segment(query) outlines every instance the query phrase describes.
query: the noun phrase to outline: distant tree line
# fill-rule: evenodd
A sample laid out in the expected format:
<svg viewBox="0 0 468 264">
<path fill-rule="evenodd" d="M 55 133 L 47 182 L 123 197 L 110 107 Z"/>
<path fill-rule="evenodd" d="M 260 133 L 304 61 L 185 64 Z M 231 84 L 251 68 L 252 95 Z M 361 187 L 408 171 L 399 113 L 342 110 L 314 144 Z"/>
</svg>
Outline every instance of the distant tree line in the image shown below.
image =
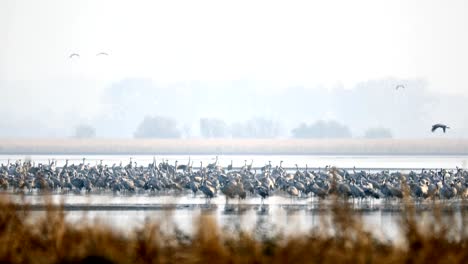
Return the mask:
<svg viewBox="0 0 468 264">
<path fill-rule="evenodd" d="M 214 118 L 201 118 L 199 121 L 200 135 L 205 138 L 276 138 L 280 136 L 281 126 L 279 122 L 263 118 L 257 117 L 241 122 L 236 122 L 229 124 L 220 119 Z M 134 134 L 134 138 L 171 138 L 190 137 L 190 128 L 186 125 L 180 129 L 175 119 L 169 117 L 157 116 L 146 116 L 138 126 Z M 328 121 L 320 120 L 310 124 L 302 123 L 291 130 L 291 137 L 296 138 L 351 138 L 352 134 L 349 127 L 336 121 Z M 391 138 L 392 134 L 390 130 L 386 128 L 377 127 L 366 130 L 364 134 L 364 138 L 376 139 L 379 138 Z M 87 135 L 91 136 L 95 135 L 88 129 L 80 128 L 82 129 L 76 133 L 82 136 Z"/>
<path fill-rule="evenodd" d="M 181 133 L 177 127 L 177 124 L 175 120 L 171 118 L 159 116 L 153 116 L 155 117 L 146 116 L 140 124 L 134 134 L 134 138 L 179 138 L 181 135 Z"/>
<path fill-rule="evenodd" d="M 205 138 L 225 138 L 229 137 L 238 138 L 274 138 L 279 136 L 280 126 L 278 122 L 262 118 L 255 118 L 242 122 L 236 122 L 230 125 L 222 120 L 214 118 L 201 118 L 199 123 L 200 129 L 200 135 Z M 179 138 L 183 135 L 188 138 L 189 127 L 185 126 L 179 129 L 176 121 L 172 118 L 159 116 L 147 116 L 138 126 L 134 134 L 134 138 Z"/>
<path fill-rule="evenodd" d="M 170 116 L 178 121 L 177 128 L 181 133 L 180 137 L 190 137 L 201 134 L 199 130 L 200 117 L 200 113 L 213 113 L 226 123 L 225 133 L 220 135 L 216 130 L 208 133 L 209 137 L 221 137 L 246 136 L 247 124 L 245 116 L 274 117 L 274 121 L 284 122 L 280 136 L 285 137 L 295 137 L 291 130 L 298 128 L 300 123 L 307 121 L 307 126 L 311 126 L 315 122 L 326 117 L 333 117 L 336 121 L 349 127 L 353 137 L 365 138 L 388 137 L 388 133 L 384 134 L 367 131 L 382 125 L 392 128 L 392 137 L 409 137 L 413 138 L 426 137 L 432 134 L 427 127 L 427 120 L 441 120 L 452 125 L 456 124 L 457 128 L 443 135 L 451 138 L 468 137 L 468 112 L 461 110 L 468 99 L 468 95 L 445 95 L 429 89 L 426 80 L 388 78 L 361 82 L 351 87 L 335 85 L 326 89 L 301 85 L 280 89 L 274 89 L 274 92 L 266 92 L 262 89 L 271 85 L 267 82 L 250 82 L 245 80 L 212 82 L 208 81 L 187 82 L 183 84 L 160 84 L 146 78 L 130 78 L 117 81 L 102 91 L 102 96 L 91 102 L 77 100 L 71 102 L 60 100 L 64 105 L 55 109 L 67 108 L 68 115 L 54 115 L 54 118 L 40 118 L 49 114 L 47 108 L 41 104 L 46 95 L 40 93 L 41 100 L 33 100 L 32 112 L 15 107 L 14 100 L 7 100 L 0 105 L 0 110 L 4 115 L 4 122 L 0 122 L 0 137 L 34 137 L 67 136 L 80 138 L 93 137 L 93 133 L 76 132 L 75 127 L 69 128 L 70 116 L 75 120 L 83 115 L 80 109 L 69 104 L 97 104 L 86 123 L 92 126 L 100 137 L 135 137 L 136 130 L 146 115 Z M 14 97 L 33 96 L 19 86 L 12 90 Z M 403 84 L 407 89 L 394 89 L 399 84 Z M 302 136 L 317 137 L 308 133 L 298 134 Z M 68 93 L 61 93 L 66 99 Z M 192 110 L 195 101 L 196 111 Z"/>
<path fill-rule="evenodd" d="M 232 124 L 231 129 L 231 133 L 232 137 L 237 138 L 274 138 L 279 136 L 280 130 L 280 124 L 274 121 L 262 118 L 255 118 L 244 122 L 239 122 Z"/>
<path fill-rule="evenodd" d="M 235 122 L 229 126 L 223 121 L 218 119 L 214 119 L 202 118 L 200 121 L 200 128 L 201 136 L 207 138 L 220 138 L 224 137 L 243 138 L 274 138 L 279 136 L 280 128 L 279 123 L 268 119 L 262 118 L 255 118 L 242 122 Z"/>
<path fill-rule="evenodd" d="M 96 136 L 96 132 L 95 128 L 89 125 L 83 124 L 81 125 L 79 125 L 76 127 L 75 128 L 73 136 L 75 138 L 83 139 L 84 138 L 93 138 Z"/>
<path fill-rule="evenodd" d="M 298 138 L 350 138 L 352 135 L 350 129 L 346 126 L 339 123 L 335 121 L 325 121 L 321 120 L 309 125 L 304 123 L 300 124 L 297 128 L 295 128 L 291 131 L 293 137 Z"/>
<path fill-rule="evenodd" d="M 219 119 L 201 118 L 200 121 L 200 132 L 203 137 L 208 138 L 222 138 L 227 136 L 228 132 L 228 126 L 224 121 Z"/>
</svg>

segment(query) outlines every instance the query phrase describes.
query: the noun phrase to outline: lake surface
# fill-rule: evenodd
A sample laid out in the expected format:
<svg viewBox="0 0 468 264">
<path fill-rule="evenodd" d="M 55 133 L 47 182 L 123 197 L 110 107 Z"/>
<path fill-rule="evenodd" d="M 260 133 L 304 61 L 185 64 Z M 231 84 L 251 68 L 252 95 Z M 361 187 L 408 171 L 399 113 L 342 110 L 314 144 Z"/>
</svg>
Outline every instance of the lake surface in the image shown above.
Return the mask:
<svg viewBox="0 0 468 264">
<path fill-rule="evenodd" d="M 97 222 L 126 233 L 143 226 L 145 222 L 160 223 L 164 230 L 172 230 L 176 227 L 188 235 L 195 233 L 197 221 L 201 215 L 212 217 L 225 232 L 240 230 L 251 232 L 258 235 L 273 234 L 280 232 L 287 235 L 295 235 L 304 234 L 314 229 L 323 229 L 323 223 L 331 223 L 331 211 L 321 209 L 332 201 L 319 202 L 316 198 L 292 198 L 281 196 L 271 196 L 262 204 L 260 198 L 249 197 L 245 200 L 231 199 L 227 205 L 224 196 L 218 196 L 208 201 L 202 196 L 185 195 L 175 196 L 171 194 L 153 195 L 149 194 L 115 195 L 111 193 L 93 194 L 31 194 L 23 195 L 8 193 L 3 195 L 14 201 L 21 203 L 25 202 L 33 208 L 32 213 L 34 217 L 44 217 L 43 205 L 47 202 L 54 204 L 63 204 L 66 212 L 66 220 L 76 224 Z M 364 230 L 371 232 L 375 237 L 383 241 L 392 241 L 399 244 L 402 240 L 402 233 L 399 227 L 401 219 L 401 204 L 396 201 L 371 200 L 351 203 L 351 207 L 356 209 L 353 214 L 360 217 Z M 429 224 L 433 219 L 429 211 L 418 211 L 417 215 L 418 223 Z M 456 216 L 458 226 L 462 223 L 462 215 L 458 212 Z M 455 204 L 461 201 L 449 201 Z M 431 201 L 425 204 L 431 206 Z"/>
<path fill-rule="evenodd" d="M 188 234 L 193 234 L 197 220 L 202 214 L 212 216 L 223 229 L 232 231 L 240 229 L 251 232 L 262 230 L 269 233 L 280 232 L 289 235 L 302 234 L 309 231 L 313 228 L 319 228 L 323 219 L 330 221 L 330 213 L 319 209 L 318 201 L 314 198 L 300 198 L 294 199 L 278 196 L 269 197 L 262 206 L 260 199 L 251 197 L 241 201 L 234 199 L 227 206 L 224 196 L 217 196 L 208 202 L 203 196 L 182 195 L 184 196 L 137 194 L 129 196 L 108 194 L 51 194 L 46 195 L 36 194 L 21 195 L 15 194 L 5 194 L 12 200 L 18 202 L 25 202 L 31 205 L 43 205 L 46 201 L 56 204 L 62 203 L 69 206 L 66 213 L 67 220 L 73 223 L 79 223 L 83 221 L 83 217 L 89 221 L 97 221 L 127 233 L 137 227 L 141 227 L 146 221 L 157 222 L 171 227 L 176 226 Z M 400 235 L 398 224 L 400 213 L 383 209 L 382 201 L 367 201 L 366 203 L 356 204 L 355 208 L 370 208 L 359 212 L 366 230 L 373 232 L 379 239 L 397 241 Z M 42 210 L 34 210 L 33 213 L 39 217 L 43 214 Z"/>
</svg>

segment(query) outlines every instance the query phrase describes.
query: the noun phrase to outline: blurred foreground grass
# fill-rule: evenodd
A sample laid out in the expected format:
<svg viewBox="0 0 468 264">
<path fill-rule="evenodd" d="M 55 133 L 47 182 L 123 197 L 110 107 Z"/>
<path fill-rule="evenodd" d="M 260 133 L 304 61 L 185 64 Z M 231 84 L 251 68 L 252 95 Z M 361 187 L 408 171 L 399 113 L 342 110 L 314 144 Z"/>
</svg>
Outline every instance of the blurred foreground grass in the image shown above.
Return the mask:
<svg viewBox="0 0 468 264">
<path fill-rule="evenodd" d="M 430 223 L 425 225 L 417 222 L 412 202 L 405 201 L 401 217 L 400 226 L 403 236 L 403 242 L 396 244 L 379 240 L 363 228 L 360 216 L 351 209 L 349 204 L 337 199 L 328 209 L 332 216 L 330 221 L 323 221 L 322 227 L 300 235 L 289 236 L 278 233 L 256 235 L 240 230 L 232 232 L 224 232 L 217 224 L 211 216 L 203 215 L 197 220 L 195 233 L 190 236 L 181 232 L 176 226 L 171 230 L 159 223 L 148 222 L 129 233 L 123 233 L 102 224 L 88 222 L 84 218 L 81 224 L 71 224 L 65 220 L 65 211 L 51 207 L 45 210 L 45 217 L 33 217 L 28 205 L 13 203 L 4 198 L 0 200 L 0 262 L 17 263 L 200 263 L 385 263 L 468 263 L 468 211 L 442 210 L 435 204 Z M 456 223 L 460 218 L 454 216 L 461 215 L 461 223 Z"/>
</svg>

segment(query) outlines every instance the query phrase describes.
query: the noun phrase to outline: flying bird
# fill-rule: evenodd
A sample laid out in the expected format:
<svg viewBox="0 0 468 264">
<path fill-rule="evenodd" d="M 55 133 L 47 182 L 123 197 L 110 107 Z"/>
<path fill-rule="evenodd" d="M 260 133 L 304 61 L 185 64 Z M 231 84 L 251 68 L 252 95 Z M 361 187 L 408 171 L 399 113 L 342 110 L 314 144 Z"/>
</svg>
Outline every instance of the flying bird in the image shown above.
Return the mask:
<svg viewBox="0 0 468 264">
<path fill-rule="evenodd" d="M 79 59 L 80 55 L 76 53 L 73 53 L 69 55 L 69 57 L 70 59 L 74 57 L 78 57 Z"/>
<path fill-rule="evenodd" d="M 442 124 L 435 124 L 432 126 L 432 130 L 430 131 L 434 132 L 439 128 L 443 129 L 444 134 L 446 131 L 446 129 L 451 128 L 446 125 Z"/>
<path fill-rule="evenodd" d="M 105 52 L 99 52 L 101 53 L 97 53 L 96 56 L 102 56 L 100 55 L 108 56 L 109 54 Z"/>
<path fill-rule="evenodd" d="M 394 88 L 397 90 L 401 88 L 405 88 L 405 86 L 401 84 L 398 85 Z"/>
</svg>

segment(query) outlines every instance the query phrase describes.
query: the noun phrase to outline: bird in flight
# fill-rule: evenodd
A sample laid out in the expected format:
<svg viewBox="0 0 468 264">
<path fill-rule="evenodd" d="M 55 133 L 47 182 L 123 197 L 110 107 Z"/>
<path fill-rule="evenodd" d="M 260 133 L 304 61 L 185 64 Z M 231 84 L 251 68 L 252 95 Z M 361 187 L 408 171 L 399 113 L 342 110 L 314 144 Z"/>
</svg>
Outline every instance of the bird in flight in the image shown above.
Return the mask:
<svg viewBox="0 0 468 264">
<path fill-rule="evenodd" d="M 70 59 L 76 57 L 80 58 L 79 57 L 81 56 L 77 53 L 73 53 L 69 55 L 69 57 Z"/>
<path fill-rule="evenodd" d="M 397 85 L 395 88 L 397 91 L 398 89 L 405 88 L 405 86 L 401 84 Z"/>
<path fill-rule="evenodd" d="M 96 56 L 108 56 L 109 54 L 105 52 L 99 52 L 101 53 L 97 53 Z"/>
<path fill-rule="evenodd" d="M 444 134 L 446 131 L 446 129 L 451 128 L 446 125 L 442 124 L 434 124 L 432 127 L 431 131 L 434 132 L 439 128 L 443 129 Z"/>
</svg>

